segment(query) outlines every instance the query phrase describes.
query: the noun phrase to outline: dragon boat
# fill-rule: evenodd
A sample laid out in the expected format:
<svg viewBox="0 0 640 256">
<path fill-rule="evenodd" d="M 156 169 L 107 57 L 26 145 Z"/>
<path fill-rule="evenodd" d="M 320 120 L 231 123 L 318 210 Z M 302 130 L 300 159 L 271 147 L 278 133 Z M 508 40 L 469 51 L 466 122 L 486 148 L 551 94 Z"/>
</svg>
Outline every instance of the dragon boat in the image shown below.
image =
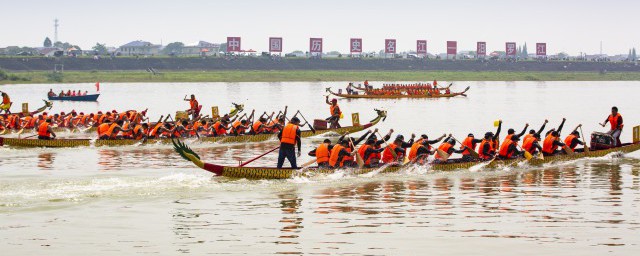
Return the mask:
<svg viewBox="0 0 640 256">
<path fill-rule="evenodd" d="M 171 138 L 148 139 L 144 141 L 140 140 L 126 139 L 101 140 L 95 139 L 61 139 L 47 140 L 20 138 L 12 138 L 0 137 L 0 146 L 25 147 L 55 147 L 60 148 L 69 147 L 92 146 L 121 146 L 143 144 L 171 144 Z M 378 116 L 366 124 L 356 124 L 352 126 L 348 126 L 334 129 L 316 129 L 315 132 L 311 130 L 305 130 L 301 131 L 301 137 L 309 137 L 331 132 L 336 133 L 341 135 L 345 134 L 358 132 L 369 128 L 386 119 L 386 111 L 376 110 Z M 194 141 L 209 143 L 251 143 L 267 141 L 276 138 L 277 134 L 259 134 L 257 135 L 223 136 L 213 137 L 207 137 L 193 138 Z"/>
<path fill-rule="evenodd" d="M 583 158 L 600 157 L 616 152 L 625 153 L 630 153 L 640 149 L 640 125 L 634 128 L 633 143 L 625 143 L 618 147 L 611 146 L 613 139 L 608 134 L 594 132 L 591 137 L 590 151 L 570 154 L 562 154 L 540 158 L 536 157 L 529 160 L 522 158 L 503 160 L 477 161 L 463 161 L 460 159 L 451 159 L 445 162 L 429 164 L 430 169 L 437 171 L 450 171 L 467 169 L 480 164 L 485 164 L 484 168 L 491 168 L 503 166 L 508 166 L 527 161 L 530 166 L 539 166 L 549 163 L 574 160 Z M 255 167 L 229 166 L 214 164 L 203 162 L 197 154 L 182 142 L 178 141 L 173 141 L 174 148 L 177 153 L 185 159 L 191 162 L 200 168 L 212 173 L 217 176 L 222 176 L 230 178 L 261 179 L 288 179 L 304 173 L 319 174 L 329 174 L 334 173 L 337 169 L 321 169 L 316 167 L 300 168 L 287 168 Z M 400 166 L 388 165 L 375 168 L 354 168 L 344 169 L 353 175 L 360 175 L 374 172 L 385 173 L 390 173 L 397 172 L 409 166 L 406 165 Z"/>
<path fill-rule="evenodd" d="M 410 98 L 449 98 L 459 96 L 468 96 L 465 94 L 471 87 L 467 87 L 464 91 L 455 93 L 443 94 L 411 94 L 413 95 L 407 94 L 397 94 L 381 95 L 367 94 L 366 90 L 364 94 L 345 94 L 340 92 L 336 93 L 332 91 L 330 87 L 325 90 L 332 95 L 339 97 L 353 99 L 359 99 L 363 98 L 368 99 L 387 99 Z"/>
</svg>

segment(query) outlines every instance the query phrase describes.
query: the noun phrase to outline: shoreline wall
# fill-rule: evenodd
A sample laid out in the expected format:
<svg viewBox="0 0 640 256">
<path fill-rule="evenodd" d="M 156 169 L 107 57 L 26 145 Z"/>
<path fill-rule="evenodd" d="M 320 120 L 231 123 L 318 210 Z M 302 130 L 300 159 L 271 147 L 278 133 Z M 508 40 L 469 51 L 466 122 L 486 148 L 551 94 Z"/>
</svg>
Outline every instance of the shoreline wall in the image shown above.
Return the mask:
<svg viewBox="0 0 640 256">
<path fill-rule="evenodd" d="M 539 72 L 560 71 L 589 72 L 640 72 L 640 66 L 633 63 L 611 62 L 580 62 L 558 61 L 541 62 L 535 61 L 508 62 L 504 61 L 448 60 L 400 59 L 352 59 L 348 58 L 316 59 L 283 59 L 257 58 L 239 58 L 235 59 L 215 58 L 117 58 L 113 59 L 105 58 L 97 60 L 89 58 L 0 58 L 0 69 L 11 71 L 52 71 L 56 64 L 62 64 L 65 71 L 138 71 L 152 68 L 160 71 L 203 70 L 211 71 L 220 70 L 338 70 L 353 71 L 364 70 L 397 71 L 509 71 L 518 72 L 535 71 Z"/>
</svg>

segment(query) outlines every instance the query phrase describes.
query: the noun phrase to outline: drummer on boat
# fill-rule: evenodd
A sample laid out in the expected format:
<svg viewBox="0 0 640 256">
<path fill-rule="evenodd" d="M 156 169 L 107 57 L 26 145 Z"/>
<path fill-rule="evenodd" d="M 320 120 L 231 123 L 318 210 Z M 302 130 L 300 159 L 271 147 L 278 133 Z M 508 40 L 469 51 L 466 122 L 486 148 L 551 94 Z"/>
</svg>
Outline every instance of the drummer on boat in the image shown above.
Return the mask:
<svg viewBox="0 0 640 256">
<path fill-rule="evenodd" d="M 289 161 L 292 168 L 297 168 L 295 148 L 297 144 L 298 151 L 297 156 L 301 156 L 301 133 L 299 128 L 300 120 L 294 116 L 290 121 L 278 135 L 278 137 L 281 143 L 280 145 L 277 166 L 278 169 L 282 168 L 285 158 Z"/>
<path fill-rule="evenodd" d="M 616 106 L 614 106 L 611 110 L 611 114 L 606 118 L 604 122 L 600 124 L 604 128 L 608 122 L 611 126 L 610 131 L 606 132 L 609 134 L 615 139 L 614 144 L 615 148 L 621 145 L 620 137 L 622 130 L 624 126 L 623 121 L 623 119 Z"/>
<path fill-rule="evenodd" d="M 0 104 L 0 111 L 5 111 L 5 114 L 11 114 L 10 110 L 12 103 L 9 96 L 6 92 L 0 91 L 0 93 L 2 97 L 2 104 Z"/>
<path fill-rule="evenodd" d="M 330 117 L 326 119 L 330 124 L 330 129 L 342 128 L 340 127 L 339 121 L 342 114 L 342 113 L 339 106 L 338 107 L 337 99 L 332 99 L 330 103 L 329 98 L 327 94 L 326 98 L 326 102 L 330 107 L 330 112 L 331 116 Z"/>
<path fill-rule="evenodd" d="M 192 115 L 192 119 L 196 119 L 196 118 L 199 114 L 201 107 L 196 99 L 195 95 L 193 94 L 191 94 L 190 99 L 184 99 L 184 101 L 189 101 L 190 107 L 186 112 L 191 115 Z"/>
</svg>

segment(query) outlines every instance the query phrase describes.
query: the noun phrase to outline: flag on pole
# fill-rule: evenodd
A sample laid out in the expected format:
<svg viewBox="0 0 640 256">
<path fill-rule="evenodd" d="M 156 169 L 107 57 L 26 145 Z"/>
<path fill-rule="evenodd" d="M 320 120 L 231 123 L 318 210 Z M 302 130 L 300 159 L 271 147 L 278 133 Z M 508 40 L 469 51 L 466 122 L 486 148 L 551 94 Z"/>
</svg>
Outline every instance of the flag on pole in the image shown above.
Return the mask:
<svg viewBox="0 0 640 256">
<path fill-rule="evenodd" d="M 96 85 L 96 90 L 99 91 L 100 90 L 100 86 L 99 82 L 96 82 L 95 87 Z"/>
</svg>

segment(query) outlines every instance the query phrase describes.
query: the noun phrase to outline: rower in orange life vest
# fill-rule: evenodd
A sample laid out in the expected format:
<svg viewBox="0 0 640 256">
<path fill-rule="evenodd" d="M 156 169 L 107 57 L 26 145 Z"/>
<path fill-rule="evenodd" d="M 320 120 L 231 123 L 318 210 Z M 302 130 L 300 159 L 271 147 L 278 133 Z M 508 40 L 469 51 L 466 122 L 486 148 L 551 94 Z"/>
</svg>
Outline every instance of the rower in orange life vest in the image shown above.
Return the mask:
<svg viewBox="0 0 640 256">
<path fill-rule="evenodd" d="M 620 137 L 622 130 L 624 126 L 622 117 L 618 111 L 618 109 L 615 105 L 611 110 L 611 114 L 605 119 L 604 123 L 601 123 L 601 126 L 604 127 L 606 126 L 607 122 L 611 125 L 610 131 L 606 132 L 609 134 L 615 139 L 615 144 L 613 145 L 617 147 L 621 145 Z"/>
<path fill-rule="evenodd" d="M 245 119 L 243 120 L 234 122 L 231 128 L 231 134 L 235 135 L 233 136 L 245 135 L 245 131 L 250 128 L 249 127 L 247 124 L 249 122 Z"/>
<path fill-rule="evenodd" d="M 57 137 L 55 133 L 52 129 L 50 124 L 52 119 L 48 118 L 45 122 L 41 123 L 38 127 L 38 139 L 45 140 L 51 140 L 56 138 Z"/>
<path fill-rule="evenodd" d="M 176 126 L 169 132 L 171 138 L 179 138 L 183 137 L 193 131 L 192 129 L 187 129 L 186 127 L 188 124 L 189 123 L 185 120 L 180 121 L 182 122 L 176 122 Z M 198 136 L 199 138 L 199 136 L 196 132 L 196 136 Z"/>
<path fill-rule="evenodd" d="M 544 156 L 549 156 L 557 154 L 563 151 L 557 150 L 560 147 L 564 147 L 565 145 L 564 143 L 560 141 L 560 139 L 561 131 L 566 120 L 564 117 L 560 125 L 556 131 L 556 129 L 552 129 L 546 133 L 545 139 L 543 140 L 542 151 Z"/>
<path fill-rule="evenodd" d="M 5 112 L 5 114 L 11 114 L 10 110 L 12 103 L 8 94 L 4 92 L 0 91 L 0 93 L 2 97 L 2 104 L 0 104 L 0 111 L 4 110 Z"/>
<path fill-rule="evenodd" d="M 344 147 L 344 149 L 348 154 L 341 159 L 340 163 L 341 163 L 340 167 L 357 167 L 357 164 L 354 157 L 355 153 L 357 153 L 357 149 L 355 147 L 367 137 L 371 132 L 372 134 L 371 130 L 369 130 L 359 138 L 358 139 L 344 135 L 339 138 L 338 143 L 342 143 L 344 140 L 347 144 Z"/>
<path fill-rule="evenodd" d="M 368 137 L 366 142 L 363 146 L 358 149 L 358 153 L 365 163 L 365 167 L 377 167 L 382 158 L 382 152 L 387 148 L 382 146 L 382 144 L 386 143 L 391 137 L 394 131 L 393 129 L 390 129 L 389 133 L 385 135 L 380 139 L 377 138 L 376 134 L 378 131 L 377 127 L 372 134 Z"/>
<path fill-rule="evenodd" d="M 435 140 L 429 140 L 427 135 L 423 134 L 411 147 L 408 157 L 409 160 L 414 163 L 422 164 L 426 163 L 427 157 L 435 152 L 433 149 L 432 145 L 439 142 L 447 136 L 444 134 L 439 138 Z"/>
<path fill-rule="evenodd" d="M 529 124 L 527 122 L 524 128 L 519 134 L 515 134 L 515 130 L 511 128 L 509 130 L 508 128 L 508 133 L 506 137 L 505 136 L 505 141 L 511 139 L 511 137 L 516 135 L 521 138 L 526 132 L 526 130 L 529 126 Z"/>
<path fill-rule="evenodd" d="M 192 119 L 196 119 L 196 118 L 199 114 L 201 107 L 196 99 L 194 94 L 191 94 L 190 99 L 184 99 L 185 101 L 189 101 L 190 107 L 186 112 L 192 115 Z"/>
<path fill-rule="evenodd" d="M 535 133 L 533 134 L 527 134 L 527 135 L 523 141 L 522 147 L 523 149 L 524 150 L 528 152 L 532 155 L 536 155 L 541 154 L 542 150 L 542 148 L 540 145 L 541 135 L 538 133 L 533 132 Z"/>
<path fill-rule="evenodd" d="M 131 136 L 132 136 L 133 139 L 138 140 L 142 140 L 142 139 L 146 140 L 148 137 L 149 127 L 148 123 L 144 123 L 142 124 L 137 124 L 134 128 Z"/>
<path fill-rule="evenodd" d="M 364 85 L 366 89 L 373 89 L 372 85 L 370 88 L 368 80 L 365 80 L 364 83 Z"/>
<path fill-rule="evenodd" d="M 584 142 L 580 140 L 580 134 L 577 130 L 583 125 L 581 124 L 580 124 L 565 138 L 564 143 L 566 145 L 574 152 L 584 152 L 584 148 L 578 149 L 575 148 L 579 145 L 581 145 L 586 146 Z"/>
<path fill-rule="evenodd" d="M 128 132 L 132 130 L 133 129 L 125 129 L 122 127 L 124 123 L 124 121 L 122 120 L 118 120 L 117 122 L 113 123 L 109 126 L 109 128 L 105 134 L 104 135 L 108 136 L 109 139 L 121 139 L 122 137 L 122 135 L 118 135 L 120 131 L 121 132 Z"/>
<path fill-rule="evenodd" d="M 482 142 L 482 140 L 480 139 L 475 139 L 474 135 L 470 132 L 467 137 L 463 142 L 462 140 L 462 144 L 459 148 L 464 151 L 460 154 L 463 154 L 462 159 L 466 161 L 470 161 L 474 159 L 473 158 L 470 150 L 476 151 L 476 146 L 477 144 Z"/>
<path fill-rule="evenodd" d="M 479 156 L 480 159 L 484 160 L 488 160 L 493 158 L 495 154 L 495 151 L 494 142 L 497 138 L 497 136 L 494 136 L 492 132 L 488 132 L 484 135 L 483 139 L 480 143 L 478 152 Z"/>
<path fill-rule="evenodd" d="M 299 157 L 301 154 L 301 133 L 299 127 L 300 121 L 297 117 L 293 117 L 290 121 L 278 135 L 278 137 L 281 143 L 280 145 L 277 166 L 278 169 L 282 168 L 285 158 L 289 160 L 291 168 L 297 168 L 296 159 L 295 147 L 297 144 L 298 151 L 297 156 Z"/>
<path fill-rule="evenodd" d="M 337 103 L 337 99 L 332 99 L 330 103 L 329 100 L 329 96 L 326 96 L 326 103 L 331 106 L 330 107 L 330 111 L 331 115 L 330 117 L 326 119 L 330 124 L 330 128 L 332 129 L 339 128 L 341 127 L 339 123 L 340 117 L 342 113 Z"/>
<path fill-rule="evenodd" d="M 406 149 L 411 147 L 413 145 L 415 134 L 412 134 L 411 138 L 408 142 L 404 142 L 404 138 L 403 135 L 397 135 L 393 143 L 389 144 L 385 149 L 382 154 L 382 159 L 383 163 L 388 164 L 392 164 L 390 163 L 397 164 L 403 162 L 406 154 Z"/>
<path fill-rule="evenodd" d="M 440 150 L 450 155 L 454 153 L 458 153 L 460 154 L 466 150 L 466 146 L 462 145 L 462 149 L 458 150 L 455 149 L 456 142 L 453 138 L 451 134 L 450 134 L 448 138 L 444 140 L 444 141 L 438 148 L 438 150 Z M 435 154 L 435 159 L 438 161 L 443 161 L 443 157 L 439 154 Z"/>
<path fill-rule="evenodd" d="M 273 126 L 270 126 L 265 123 L 267 123 L 267 119 L 266 118 L 261 116 L 258 120 L 259 121 L 254 122 L 251 127 L 250 134 L 256 135 L 259 134 L 267 133 Z"/>
<path fill-rule="evenodd" d="M 349 151 L 350 144 L 349 140 L 341 140 L 338 144 L 333 147 L 330 152 L 329 163 L 329 168 L 340 168 L 350 165 L 346 163 L 349 161 L 348 158 L 351 158 L 358 152 L 354 150 Z"/>
<path fill-rule="evenodd" d="M 327 139 L 325 139 L 322 144 L 320 144 L 317 148 L 313 150 L 308 153 L 309 156 L 316 157 L 316 162 L 319 168 L 328 168 L 329 166 L 330 153 L 333 148 L 333 145 L 331 145 L 331 140 Z"/>
<path fill-rule="evenodd" d="M 520 151 L 518 149 L 518 142 L 520 141 L 520 137 L 517 135 L 512 135 L 504 141 L 499 150 L 498 157 L 501 159 L 511 159 L 520 157 L 524 153 Z"/>
</svg>

